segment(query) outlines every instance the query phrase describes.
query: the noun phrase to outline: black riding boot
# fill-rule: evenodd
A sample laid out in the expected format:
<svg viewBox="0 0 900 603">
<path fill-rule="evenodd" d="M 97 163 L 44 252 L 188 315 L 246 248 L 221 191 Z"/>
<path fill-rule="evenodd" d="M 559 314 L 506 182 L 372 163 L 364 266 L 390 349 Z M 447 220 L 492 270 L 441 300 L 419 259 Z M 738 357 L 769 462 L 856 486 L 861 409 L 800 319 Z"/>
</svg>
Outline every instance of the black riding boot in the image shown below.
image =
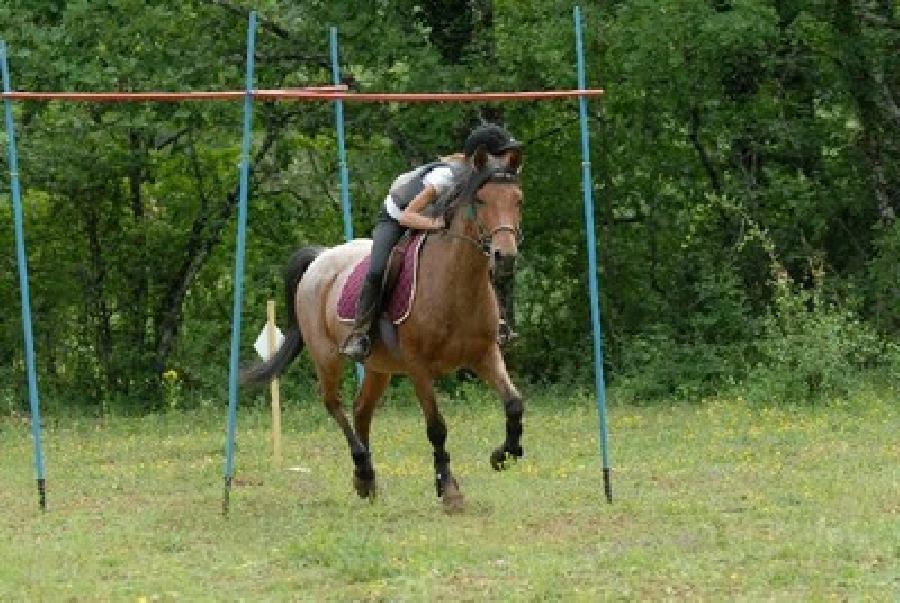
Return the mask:
<svg viewBox="0 0 900 603">
<path fill-rule="evenodd" d="M 492 279 L 499 306 L 500 316 L 500 321 L 497 339 L 499 345 L 503 347 L 515 341 L 519 336 L 514 327 L 515 314 L 514 309 L 514 293 L 515 259 L 500 261 L 495 268 L 494 274 Z"/>
<path fill-rule="evenodd" d="M 360 363 L 364 361 L 371 351 L 371 339 L 369 334 L 372 323 L 377 315 L 380 305 L 382 286 L 381 278 L 372 279 L 367 276 L 363 285 L 357 307 L 357 311 L 353 328 L 341 348 L 340 352 L 355 361 Z"/>
</svg>

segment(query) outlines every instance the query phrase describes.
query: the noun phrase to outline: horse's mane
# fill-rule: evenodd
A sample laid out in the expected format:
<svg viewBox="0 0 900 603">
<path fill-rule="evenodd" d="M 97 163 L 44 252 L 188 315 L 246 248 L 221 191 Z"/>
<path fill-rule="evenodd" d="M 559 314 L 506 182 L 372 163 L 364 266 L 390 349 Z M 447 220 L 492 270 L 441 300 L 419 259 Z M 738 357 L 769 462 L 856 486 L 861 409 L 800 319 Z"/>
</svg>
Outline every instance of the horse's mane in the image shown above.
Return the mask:
<svg viewBox="0 0 900 603">
<path fill-rule="evenodd" d="M 468 167 L 456 176 L 453 184 L 423 211 L 424 215 L 431 217 L 443 216 L 447 224 L 451 223 L 456 210 L 463 205 L 472 201 L 480 188 L 490 181 L 501 182 L 514 182 L 518 181 L 518 175 L 503 168 L 489 167 L 479 170 L 473 167 Z"/>
</svg>

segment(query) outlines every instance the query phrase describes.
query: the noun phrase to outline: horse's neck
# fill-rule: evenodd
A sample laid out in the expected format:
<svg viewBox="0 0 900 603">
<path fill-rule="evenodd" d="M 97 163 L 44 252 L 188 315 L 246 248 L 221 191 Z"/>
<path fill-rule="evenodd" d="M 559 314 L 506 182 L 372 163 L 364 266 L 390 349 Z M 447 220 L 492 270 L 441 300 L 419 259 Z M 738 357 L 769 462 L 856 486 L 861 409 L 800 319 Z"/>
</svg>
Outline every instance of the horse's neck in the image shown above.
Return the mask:
<svg viewBox="0 0 900 603">
<path fill-rule="evenodd" d="M 489 276 L 489 264 L 488 257 L 481 247 L 482 243 L 479 239 L 479 231 L 474 221 L 465 219 L 459 215 L 454 218 L 449 228 L 457 247 L 454 254 L 457 265 L 471 276 L 480 275 Z"/>
<path fill-rule="evenodd" d="M 472 291 L 489 282 L 489 265 L 487 256 L 483 253 L 478 242 L 477 227 L 470 221 L 457 216 L 448 228 L 449 234 L 435 234 L 435 239 L 438 244 L 433 246 L 436 257 L 431 270 L 443 281 L 457 290 Z"/>
</svg>

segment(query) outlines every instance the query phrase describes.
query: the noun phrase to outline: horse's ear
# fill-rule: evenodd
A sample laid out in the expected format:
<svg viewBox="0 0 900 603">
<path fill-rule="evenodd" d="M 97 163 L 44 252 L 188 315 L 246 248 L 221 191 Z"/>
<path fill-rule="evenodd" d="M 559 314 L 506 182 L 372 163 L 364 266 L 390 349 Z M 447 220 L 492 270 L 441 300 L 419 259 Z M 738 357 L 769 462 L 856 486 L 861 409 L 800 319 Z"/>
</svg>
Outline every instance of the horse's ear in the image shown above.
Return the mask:
<svg viewBox="0 0 900 603">
<path fill-rule="evenodd" d="M 473 161 L 474 166 L 478 172 L 483 171 L 488 164 L 489 158 L 489 152 L 484 144 L 478 146 L 474 154 Z"/>
<path fill-rule="evenodd" d="M 521 170 L 523 161 L 523 154 L 521 149 L 513 149 L 508 152 L 507 171 L 512 174 L 519 174 Z"/>
</svg>

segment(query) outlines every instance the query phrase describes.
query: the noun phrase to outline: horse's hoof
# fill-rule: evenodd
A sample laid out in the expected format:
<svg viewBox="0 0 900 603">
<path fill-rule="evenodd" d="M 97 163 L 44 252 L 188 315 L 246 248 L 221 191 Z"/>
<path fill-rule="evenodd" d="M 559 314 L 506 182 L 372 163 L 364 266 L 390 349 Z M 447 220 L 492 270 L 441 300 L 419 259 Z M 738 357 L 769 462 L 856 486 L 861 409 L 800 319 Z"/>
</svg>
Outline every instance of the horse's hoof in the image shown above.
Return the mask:
<svg viewBox="0 0 900 603">
<path fill-rule="evenodd" d="M 496 471 L 500 471 L 505 469 L 506 452 L 501 448 L 493 450 L 490 456 L 490 463 L 492 468 Z"/>
<path fill-rule="evenodd" d="M 465 509 L 465 503 L 463 495 L 457 491 L 454 495 L 446 494 L 446 492 L 442 500 L 444 512 L 448 514 L 457 514 L 463 512 Z"/>
<path fill-rule="evenodd" d="M 463 512 L 465 505 L 464 498 L 459 489 L 458 484 L 455 479 L 451 477 L 443 486 L 443 492 L 441 496 L 444 512 L 448 514 L 453 514 Z"/>
<path fill-rule="evenodd" d="M 523 454 L 523 450 L 521 446 L 519 446 L 514 450 L 510 451 L 505 446 L 501 446 L 493 451 L 490 456 L 490 462 L 493 469 L 497 471 L 501 471 L 506 469 L 508 460 L 517 461 Z"/>
<path fill-rule="evenodd" d="M 377 495 L 377 485 L 375 479 L 364 479 L 354 476 L 353 482 L 354 488 L 360 498 L 368 498 L 373 501 Z"/>
<path fill-rule="evenodd" d="M 507 454 L 504 448 L 501 447 L 493 451 L 490 456 L 490 463 L 492 467 L 495 471 L 500 471 L 505 470 L 506 466 Z"/>
</svg>

